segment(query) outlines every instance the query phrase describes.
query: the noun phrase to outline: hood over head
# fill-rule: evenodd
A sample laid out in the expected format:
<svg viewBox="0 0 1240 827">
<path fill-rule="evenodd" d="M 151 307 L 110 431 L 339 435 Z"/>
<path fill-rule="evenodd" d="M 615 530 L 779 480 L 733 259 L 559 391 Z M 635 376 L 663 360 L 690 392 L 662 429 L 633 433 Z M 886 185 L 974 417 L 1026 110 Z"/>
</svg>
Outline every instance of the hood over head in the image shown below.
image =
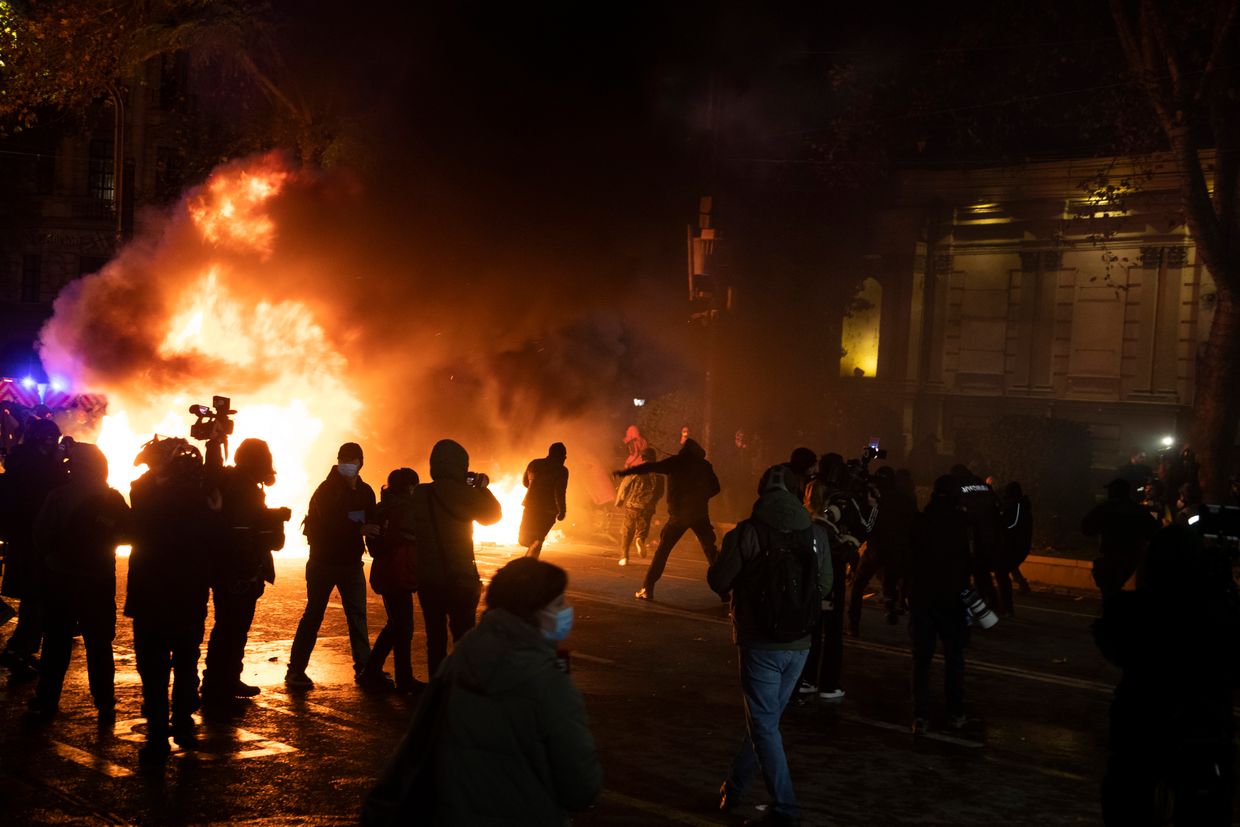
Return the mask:
<svg viewBox="0 0 1240 827">
<path fill-rule="evenodd" d="M 430 473 L 432 480 L 451 480 L 464 481 L 469 466 L 469 456 L 463 446 L 451 439 L 439 440 L 433 447 L 430 456 Z"/>
<path fill-rule="evenodd" d="M 700 459 L 704 460 L 706 457 L 706 451 L 701 445 L 691 438 L 687 438 L 683 444 L 679 452 L 680 455 L 692 457 L 696 459 Z"/>
</svg>

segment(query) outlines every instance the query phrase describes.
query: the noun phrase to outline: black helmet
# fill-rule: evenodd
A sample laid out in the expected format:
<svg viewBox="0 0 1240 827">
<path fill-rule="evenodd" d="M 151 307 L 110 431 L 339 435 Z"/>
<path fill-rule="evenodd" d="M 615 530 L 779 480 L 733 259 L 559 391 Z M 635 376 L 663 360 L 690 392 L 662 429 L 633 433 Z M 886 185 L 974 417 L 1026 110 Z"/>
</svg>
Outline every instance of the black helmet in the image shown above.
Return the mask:
<svg viewBox="0 0 1240 827">
<path fill-rule="evenodd" d="M 39 418 L 29 422 L 26 434 L 28 440 L 33 442 L 58 441 L 61 435 L 61 431 L 53 420 Z"/>
</svg>

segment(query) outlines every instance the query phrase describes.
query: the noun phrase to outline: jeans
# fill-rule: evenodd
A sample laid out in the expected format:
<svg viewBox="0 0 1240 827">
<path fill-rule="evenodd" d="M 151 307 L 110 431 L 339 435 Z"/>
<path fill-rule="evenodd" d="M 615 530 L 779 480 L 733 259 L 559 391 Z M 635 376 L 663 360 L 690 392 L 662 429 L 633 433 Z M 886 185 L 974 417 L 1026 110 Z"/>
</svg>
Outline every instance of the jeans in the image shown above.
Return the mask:
<svg viewBox="0 0 1240 827">
<path fill-rule="evenodd" d="M 395 683 L 398 689 L 410 689 L 414 684 L 411 662 L 411 647 L 414 628 L 413 594 L 409 591 L 382 596 L 387 618 L 387 622 L 376 638 L 366 669 L 371 674 L 379 674 L 389 653 L 393 656 Z"/>
<path fill-rule="evenodd" d="M 289 660 L 288 671 L 294 674 L 304 672 L 309 662 L 332 590 L 339 592 L 345 615 L 355 673 L 360 673 L 365 667 L 370 655 L 366 610 L 367 587 L 360 559 L 358 563 L 345 566 L 318 564 L 311 560 L 306 566 L 307 592 L 307 604 L 296 631 Z"/>
<path fill-rule="evenodd" d="M 142 685 L 143 707 L 147 724 L 148 740 L 155 742 L 167 736 L 169 721 L 168 683 L 170 671 L 173 677 L 171 713 L 174 720 L 183 725 L 199 707 L 197 669 L 204 632 L 204 620 L 172 622 L 159 618 L 135 618 L 133 626 L 135 659 Z"/>
<path fill-rule="evenodd" d="M 245 648 L 255 612 L 257 600 L 265 589 L 262 580 L 240 580 L 211 587 L 214 610 L 214 622 L 209 638 L 202 683 L 203 695 L 215 700 L 231 699 L 241 679 Z"/>
<path fill-rule="evenodd" d="M 910 610 L 909 633 L 912 641 L 914 666 L 913 681 L 914 717 L 924 719 L 928 718 L 930 705 L 929 676 L 930 667 L 938 640 L 942 640 L 945 665 L 945 684 L 948 716 L 959 716 L 964 712 L 964 651 L 968 638 L 964 604 L 954 609 L 917 608 Z"/>
<path fill-rule="evenodd" d="M 643 583 L 644 588 L 649 592 L 653 592 L 655 583 L 661 578 L 673 548 L 687 531 L 692 530 L 698 539 L 708 563 L 712 564 L 717 556 L 716 535 L 708 517 L 703 517 L 691 523 L 672 518 L 665 525 L 661 533 L 656 551 Z"/>
<path fill-rule="evenodd" d="M 58 704 L 70 662 L 75 627 L 79 628 L 84 642 L 90 691 L 98 708 L 109 709 L 114 705 L 114 679 L 115 671 L 113 653 L 116 625 L 115 583 L 114 579 L 96 580 L 58 575 L 59 582 L 49 588 L 44 596 L 45 622 L 42 667 L 36 693 L 39 704 L 54 709 Z"/>
<path fill-rule="evenodd" d="M 427 638 L 428 674 L 433 678 L 447 654 L 447 640 L 449 625 L 454 642 L 476 625 L 476 613 L 480 592 L 480 583 L 471 588 L 460 587 L 444 590 L 422 588 L 418 593 L 424 620 L 424 626 Z"/>
<path fill-rule="evenodd" d="M 807 659 L 808 650 L 764 650 L 741 647 L 740 652 L 740 677 L 745 704 L 746 734 L 731 767 L 727 783 L 738 797 L 742 795 L 755 773 L 760 768 L 775 812 L 795 818 L 799 813 L 779 728 L 780 719 L 795 689 Z"/>
</svg>

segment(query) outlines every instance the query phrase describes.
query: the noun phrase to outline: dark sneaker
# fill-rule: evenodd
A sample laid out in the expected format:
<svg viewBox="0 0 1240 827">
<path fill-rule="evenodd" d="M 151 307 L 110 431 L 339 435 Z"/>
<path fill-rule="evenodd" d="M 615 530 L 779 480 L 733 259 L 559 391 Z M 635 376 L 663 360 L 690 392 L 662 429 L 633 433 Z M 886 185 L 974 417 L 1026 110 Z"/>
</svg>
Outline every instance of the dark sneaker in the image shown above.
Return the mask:
<svg viewBox="0 0 1240 827">
<path fill-rule="evenodd" d="M 915 736 L 925 735 L 929 729 L 929 723 L 927 719 L 923 718 L 915 718 L 912 727 L 912 734 Z"/>
<path fill-rule="evenodd" d="M 313 681 L 302 671 L 294 672 L 290 670 L 286 674 L 284 681 L 287 688 L 294 690 L 306 690 L 313 689 L 315 685 Z"/>
<path fill-rule="evenodd" d="M 251 685 L 238 681 L 233 693 L 235 697 L 244 698 L 250 698 L 258 696 L 262 691 L 259 687 Z"/>
<path fill-rule="evenodd" d="M 391 692 L 395 691 L 396 687 L 387 674 L 381 672 L 377 673 L 364 670 L 356 674 L 355 681 L 363 690 L 377 692 Z"/>
<path fill-rule="evenodd" d="M 725 780 L 721 785 L 719 792 L 719 810 L 724 813 L 730 813 L 740 799 L 733 787 Z"/>
<path fill-rule="evenodd" d="M 149 741 L 139 749 L 138 755 L 140 767 L 160 767 L 164 765 L 171 751 L 166 740 Z"/>
<path fill-rule="evenodd" d="M 965 728 L 968 724 L 969 720 L 966 715 L 961 714 L 952 716 L 948 720 L 948 726 L 952 729 L 958 731 Z"/>
<path fill-rule="evenodd" d="M 195 724 L 191 717 L 183 717 L 177 716 L 172 719 L 171 726 L 171 735 L 174 742 L 184 749 L 192 748 L 198 741 Z"/>
</svg>

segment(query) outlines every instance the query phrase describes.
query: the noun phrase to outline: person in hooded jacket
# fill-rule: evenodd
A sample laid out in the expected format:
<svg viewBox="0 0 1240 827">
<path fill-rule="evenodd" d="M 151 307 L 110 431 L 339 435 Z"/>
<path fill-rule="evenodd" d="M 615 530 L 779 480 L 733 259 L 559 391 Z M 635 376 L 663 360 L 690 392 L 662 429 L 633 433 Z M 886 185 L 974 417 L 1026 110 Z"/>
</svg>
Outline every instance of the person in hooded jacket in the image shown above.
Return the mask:
<svg viewBox="0 0 1240 827">
<path fill-rule="evenodd" d="M 646 548 L 652 520 L 658 504 L 664 493 L 665 485 L 664 477 L 657 474 L 624 476 L 617 490 L 615 505 L 624 509 L 624 518 L 620 550 L 619 566 L 628 566 L 629 552 L 635 541 L 640 557 L 646 557 Z M 654 462 L 656 458 L 655 449 L 647 448 L 642 455 L 643 462 Z"/>
<path fill-rule="evenodd" d="M 212 552 L 224 542 L 226 536 L 220 492 L 204 480 L 202 456 L 185 439 L 154 439 L 144 447 L 136 462 L 149 468 L 131 487 L 133 546 L 128 565 L 124 614 L 133 619 L 133 636 L 136 667 L 142 682 L 142 706 L 146 723 L 146 742 L 139 750 L 139 761 L 146 766 L 161 763 L 169 754 L 168 734 L 182 747 L 190 747 L 196 739 L 193 713 L 200 707 L 198 666 L 207 613 Z M 173 676 L 172 699 L 169 705 L 169 674 Z"/>
<path fill-rule="evenodd" d="M 912 550 L 908 573 L 909 632 L 913 651 L 913 677 L 914 735 L 925 734 L 929 725 L 929 673 L 937 643 L 942 641 L 948 721 L 953 729 L 962 728 L 967 721 L 964 712 L 964 650 L 968 641 L 967 610 L 961 596 L 968 587 L 972 568 L 970 553 L 970 521 L 962 507 L 960 485 L 952 476 L 941 476 L 935 482 L 930 501 L 914 524 Z"/>
<path fill-rule="evenodd" d="M 519 544 L 527 548 L 527 556 L 538 558 L 547 535 L 556 522 L 564 520 L 566 515 L 566 495 L 569 473 L 564 464 L 567 455 L 564 443 L 556 442 L 551 445 L 546 457 L 533 460 L 528 464 L 523 476 L 523 485 L 528 490 L 522 504 L 524 509 L 519 531 Z"/>
<path fill-rule="evenodd" d="M 417 545 L 419 596 L 427 639 L 428 671 L 433 677 L 447 654 L 447 635 L 450 627 L 453 640 L 457 641 L 475 625 L 477 605 L 481 594 L 481 583 L 474 555 L 473 522 L 490 525 L 500 521 L 502 514 L 500 503 L 488 488 L 489 480 L 485 474 L 475 473 L 467 482 L 469 455 L 459 443 L 446 439 L 434 444 L 430 457 L 431 482 L 414 488 L 412 507 Z"/>
<path fill-rule="evenodd" d="M 363 825 L 428 823 L 448 827 L 544 827 L 570 824 L 569 813 L 588 807 L 602 791 L 602 772 L 582 700 L 555 648 L 572 629 L 573 611 L 564 598 L 568 577 L 562 568 L 531 558 L 517 558 L 496 572 L 486 592 L 486 610 L 475 628 L 465 635 L 429 684 L 408 733 L 366 801 Z"/>
<path fill-rule="evenodd" d="M 274 583 L 275 573 L 272 551 L 282 548 L 284 543 L 283 523 L 292 516 L 289 508 L 269 509 L 266 505 L 264 488 L 274 484 L 276 476 L 270 447 L 261 439 L 245 439 L 236 450 L 233 467 L 222 469 L 217 480 L 222 498 L 222 515 L 227 533 L 217 547 L 212 559 L 211 574 L 214 620 L 208 643 L 202 685 L 203 703 L 211 713 L 236 710 L 237 698 L 255 697 L 261 690 L 241 680 L 245 648 L 258 600 L 264 592 L 266 583 Z"/>
<path fill-rule="evenodd" d="M 115 548 L 129 538 L 129 507 L 120 493 L 107 485 L 108 463 L 96 445 L 74 443 L 70 456 L 68 482 L 50 492 L 34 524 L 34 540 L 44 584 L 45 628 L 44 653 L 37 689 L 29 707 L 36 714 L 50 719 L 57 711 L 75 635 L 79 630 L 85 645 L 90 691 L 102 725 L 110 725 L 115 718 L 113 642 L 116 628 Z"/>
<path fill-rule="evenodd" d="M 371 654 L 366 617 L 366 583 L 362 558 L 365 551 L 364 531 L 377 503 L 373 490 L 359 475 L 364 462 L 363 450 L 357 443 L 349 442 L 339 448 L 336 463 L 311 497 L 305 520 L 305 533 L 309 542 L 309 557 L 306 568 L 307 604 L 294 637 L 285 680 L 286 686 L 297 690 L 310 689 L 315 684 L 305 673 L 333 589 L 339 592 L 346 620 L 355 676 L 360 679 Z"/>
<path fill-rule="evenodd" d="M 658 546 L 642 587 L 634 596 L 638 599 L 653 599 L 655 585 L 662 575 L 671 552 L 686 531 L 693 531 L 701 546 L 708 563 L 713 563 L 716 556 L 716 535 L 709 516 L 709 500 L 720 492 L 719 482 L 703 448 L 693 439 L 687 437 L 677 455 L 655 462 L 647 462 L 614 472 L 617 477 L 646 474 L 664 474 L 667 480 L 667 503 L 669 518 L 661 533 Z"/>
<path fill-rule="evenodd" d="M 7 540 L 2 595 L 19 599 L 17 625 L 0 656 L 0 663 L 10 669 L 12 680 L 29 680 L 37 677 L 37 656 L 43 640 L 43 610 L 40 569 L 34 546 L 34 522 L 50 492 L 67 480 L 63 460 L 58 451 L 60 430 L 51 419 L 34 419 L 27 423 L 22 442 L 14 448 L 6 459 L 5 473 L 1 476 L 6 492 L 4 531 Z"/>
<path fill-rule="evenodd" d="M 995 575 L 997 583 L 998 603 L 996 609 L 1001 615 L 1014 616 L 1013 581 L 1023 582 L 1018 569 L 1028 556 L 1032 547 L 1033 529 L 1032 507 L 1029 497 L 1025 495 L 1019 482 L 1012 481 L 1005 486 L 1001 503 L 1001 522 L 1004 532 L 999 554 L 996 560 Z"/>
<path fill-rule="evenodd" d="M 412 676 L 411 647 L 414 628 L 413 594 L 418 590 L 416 563 L 416 544 L 415 523 L 412 505 L 414 492 L 420 480 L 417 472 L 410 468 L 402 467 L 391 472 L 381 493 L 374 520 L 379 529 L 378 535 L 368 538 L 368 548 L 374 560 L 371 567 L 370 580 L 372 588 L 381 596 L 387 617 L 386 623 L 376 638 L 361 681 L 363 686 L 378 686 L 384 682 L 383 667 L 389 653 L 393 655 L 395 688 L 400 694 L 408 695 L 423 689 L 426 685 Z"/>
<path fill-rule="evenodd" d="M 814 554 L 818 602 L 826 601 L 832 590 L 834 578 L 827 528 L 812 521 L 798 494 L 801 482 L 788 466 L 774 466 L 766 471 L 760 483 L 760 495 L 749 518 L 725 535 L 721 552 L 708 571 L 708 585 L 721 596 L 730 595 L 735 643 L 739 648 L 740 673 L 747 731 L 721 790 L 721 809 L 728 810 L 743 796 L 754 775 L 760 770 L 773 803 L 764 817 L 745 824 L 799 825 L 799 813 L 778 724 L 803 672 L 811 645 L 811 629 L 791 640 L 776 640 L 762 624 L 757 592 L 748 587 L 762 557 L 782 541 L 775 538 L 794 533 L 803 537 Z"/>
</svg>

